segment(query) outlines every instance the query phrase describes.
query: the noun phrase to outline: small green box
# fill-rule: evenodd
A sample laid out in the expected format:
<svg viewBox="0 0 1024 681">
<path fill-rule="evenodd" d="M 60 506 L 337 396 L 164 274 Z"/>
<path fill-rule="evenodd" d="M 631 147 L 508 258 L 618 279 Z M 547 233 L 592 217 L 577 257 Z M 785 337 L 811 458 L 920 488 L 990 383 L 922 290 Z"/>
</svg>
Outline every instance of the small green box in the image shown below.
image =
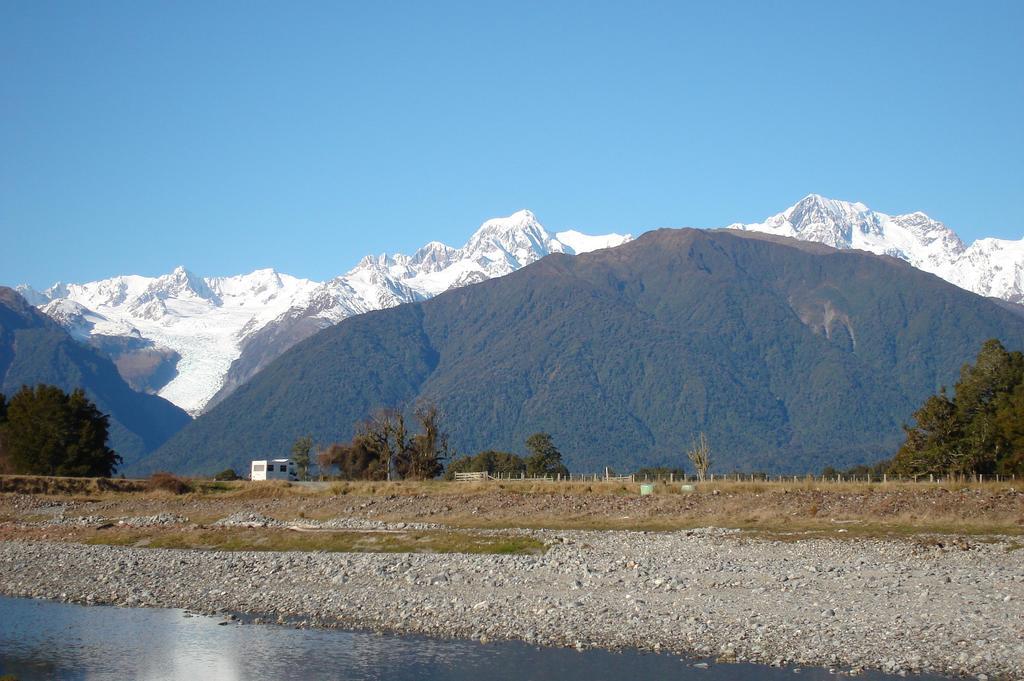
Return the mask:
<svg viewBox="0 0 1024 681">
<path fill-rule="evenodd" d="M 640 486 L 640 495 L 644 496 L 652 494 L 654 490 L 654 483 L 642 483 Z"/>
</svg>

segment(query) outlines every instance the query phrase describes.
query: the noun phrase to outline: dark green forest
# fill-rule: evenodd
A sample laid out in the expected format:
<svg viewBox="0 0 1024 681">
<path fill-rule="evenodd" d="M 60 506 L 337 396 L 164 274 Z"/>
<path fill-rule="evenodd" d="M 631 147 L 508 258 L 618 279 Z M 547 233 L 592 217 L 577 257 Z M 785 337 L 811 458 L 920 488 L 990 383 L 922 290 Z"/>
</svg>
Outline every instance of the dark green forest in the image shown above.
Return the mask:
<svg viewBox="0 0 1024 681">
<path fill-rule="evenodd" d="M 455 478 L 455 473 L 466 472 L 484 472 L 497 477 L 514 477 L 519 476 L 552 478 L 569 475 L 569 471 L 562 462 L 562 455 L 549 433 L 538 432 L 531 435 L 524 444 L 528 454 L 525 458 L 512 453 L 487 450 L 474 455 L 465 455 L 454 459 L 447 465 L 445 477 L 450 480 Z"/>
<path fill-rule="evenodd" d="M 9 403 L 4 395 L 0 392 L 0 472 L 19 474 L 84 477 L 109 477 L 114 473 L 122 458 L 107 446 L 109 420 L 86 396 L 83 390 L 77 389 L 68 394 L 56 387 L 41 384 L 31 388 L 26 386 L 13 395 Z"/>
<path fill-rule="evenodd" d="M 452 449 L 461 452 L 492 450 L 521 454 L 528 435 L 545 431 L 557 442 L 567 468 L 578 473 L 682 465 L 693 434 L 705 431 L 716 455 L 710 471 L 762 471 L 799 474 L 872 463 L 892 456 L 904 440 L 903 426 L 927 397 L 952 382 L 986 339 L 997 338 L 1010 347 L 1024 347 L 1024 319 L 1016 307 L 982 298 L 893 258 L 735 231 L 658 230 L 618 248 L 576 256 L 553 255 L 508 276 L 448 292 L 431 300 L 353 317 L 295 346 L 218 406 L 183 429 L 139 467 L 140 472 L 164 469 L 193 473 L 246 468 L 250 459 L 268 452 L 286 452 L 298 434 L 309 434 L 318 442 L 349 442 L 360 420 L 380 406 L 434 401 L 443 411 Z"/>
</svg>

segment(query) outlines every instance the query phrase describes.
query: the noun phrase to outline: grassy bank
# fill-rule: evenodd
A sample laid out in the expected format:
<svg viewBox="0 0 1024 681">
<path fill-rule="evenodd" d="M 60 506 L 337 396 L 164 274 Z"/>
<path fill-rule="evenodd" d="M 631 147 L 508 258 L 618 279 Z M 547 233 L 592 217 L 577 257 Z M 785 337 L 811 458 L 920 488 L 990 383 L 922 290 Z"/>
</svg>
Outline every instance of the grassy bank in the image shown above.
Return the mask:
<svg viewBox="0 0 1024 681">
<path fill-rule="evenodd" d="M 532 538 L 440 530 L 396 531 L 299 531 L 284 529 L 244 528 L 191 528 L 151 530 L 150 529 L 93 529 L 79 534 L 78 540 L 85 543 L 143 547 L 232 551 L 300 551 L 401 553 L 534 554 L 544 552 L 544 544 Z"/>
</svg>

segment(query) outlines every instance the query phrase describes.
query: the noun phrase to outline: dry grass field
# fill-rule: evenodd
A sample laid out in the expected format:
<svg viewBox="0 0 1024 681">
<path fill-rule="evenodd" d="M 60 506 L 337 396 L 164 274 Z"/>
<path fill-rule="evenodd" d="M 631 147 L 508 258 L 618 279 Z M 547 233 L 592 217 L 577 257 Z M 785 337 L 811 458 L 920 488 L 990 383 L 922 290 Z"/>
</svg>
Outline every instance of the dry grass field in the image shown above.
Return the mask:
<svg viewBox="0 0 1024 681">
<path fill-rule="evenodd" d="M 173 490 L 144 481 L 6 476 L 0 479 L 0 520 L 6 533 L 40 514 L 26 499 L 46 500 L 50 507 L 60 506 L 63 516 L 100 516 L 111 519 L 169 513 L 188 518 L 190 523 L 203 527 L 235 512 L 254 512 L 287 522 L 348 518 L 390 522 L 431 523 L 466 529 L 514 528 L 672 530 L 711 526 L 733 528 L 776 536 L 846 536 L 931 534 L 1024 535 L 1024 485 L 1022 481 L 933 483 L 887 482 L 756 481 L 703 483 L 686 493 L 680 484 L 657 483 L 651 496 L 639 496 L 639 482 L 529 482 L 507 481 L 471 482 L 336 482 L 318 483 L 186 481 L 186 488 Z"/>
</svg>

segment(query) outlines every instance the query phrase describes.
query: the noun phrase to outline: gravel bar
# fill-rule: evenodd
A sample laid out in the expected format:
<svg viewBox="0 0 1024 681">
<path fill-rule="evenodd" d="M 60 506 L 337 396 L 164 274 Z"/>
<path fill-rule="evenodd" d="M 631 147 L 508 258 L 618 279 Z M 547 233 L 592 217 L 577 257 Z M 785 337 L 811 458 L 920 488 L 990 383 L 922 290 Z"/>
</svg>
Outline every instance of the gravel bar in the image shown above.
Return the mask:
<svg viewBox="0 0 1024 681">
<path fill-rule="evenodd" d="M 99 546 L 33 541 L 0 541 L 0 594 L 80 603 L 182 608 L 201 613 L 248 613 L 254 621 L 415 633 L 480 640 L 517 639 L 540 645 L 617 648 L 632 647 L 726 660 L 823 666 L 854 672 L 873 667 L 890 673 L 927 672 L 991 679 L 1024 679 L 1024 551 L 1011 539 L 982 542 L 965 538 L 767 540 L 727 530 L 706 529 L 666 533 L 602 531 L 530 531 L 550 547 L 544 555 L 393 554 L 230 552 Z"/>
</svg>

